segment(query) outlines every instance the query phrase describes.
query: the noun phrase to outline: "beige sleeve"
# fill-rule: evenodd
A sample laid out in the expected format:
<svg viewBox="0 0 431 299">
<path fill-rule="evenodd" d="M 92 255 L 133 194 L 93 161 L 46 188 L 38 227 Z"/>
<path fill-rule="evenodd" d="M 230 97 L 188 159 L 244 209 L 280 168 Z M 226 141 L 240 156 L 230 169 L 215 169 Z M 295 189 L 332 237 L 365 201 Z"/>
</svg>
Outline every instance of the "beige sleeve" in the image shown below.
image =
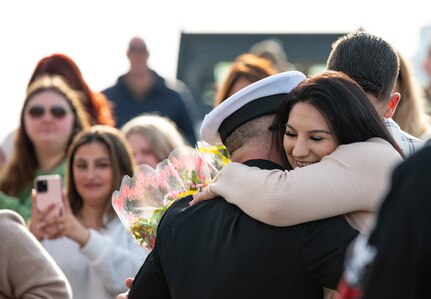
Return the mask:
<svg viewBox="0 0 431 299">
<path fill-rule="evenodd" d="M 273 170 L 263 170 L 233 162 L 225 166 L 210 186 L 211 191 L 223 197 L 229 202 L 235 204 L 251 217 L 268 224 L 278 226 L 288 226 L 357 211 L 375 211 L 378 205 L 388 190 L 392 171 L 394 166 L 402 161 L 400 155 L 385 141 L 379 142 L 363 142 L 340 146 L 330 155 L 325 157 L 318 163 L 289 171 Z"/>
<path fill-rule="evenodd" d="M 54 261 L 24 225 L 22 218 L 15 213 L 7 213 L 1 212 L 0 217 L 0 223 L 2 228 L 0 231 L 0 237 L 1 241 L 0 250 L 0 288 L 5 295 L 9 298 L 21 298 L 25 299 L 36 298 L 68 299 L 72 297 L 70 286 L 62 271 L 57 266 Z"/>
</svg>

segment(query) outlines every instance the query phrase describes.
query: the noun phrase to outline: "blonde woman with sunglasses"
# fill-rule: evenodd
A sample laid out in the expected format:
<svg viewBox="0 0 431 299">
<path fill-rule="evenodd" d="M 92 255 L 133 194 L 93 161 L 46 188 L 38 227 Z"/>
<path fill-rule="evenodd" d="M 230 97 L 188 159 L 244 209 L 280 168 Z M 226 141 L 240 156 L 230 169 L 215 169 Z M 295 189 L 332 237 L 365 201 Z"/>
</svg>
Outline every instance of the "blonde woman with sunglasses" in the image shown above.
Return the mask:
<svg viewBox="0 0 431 299">
<path fill-rule="evenodd" d="M 13 152 L 10 161 L 4 166 L 0 175 L 0 209 L 10 209 L 16 211 L 26 220 L 30 219 L 31 209 L 31 192 L 34 178 L 39 175 L 58 174 L 63 177 L 65 170 L 66 151 L 74 136 L 83 129 L 89 127 L 89 123 L 79 99 L 79 94 L 68 86 L 59 76 L 42 76 L 31 84 L 27 90 L 27 94 L 20 115 L 20 124 L 14 136 Z"/>
</svg>

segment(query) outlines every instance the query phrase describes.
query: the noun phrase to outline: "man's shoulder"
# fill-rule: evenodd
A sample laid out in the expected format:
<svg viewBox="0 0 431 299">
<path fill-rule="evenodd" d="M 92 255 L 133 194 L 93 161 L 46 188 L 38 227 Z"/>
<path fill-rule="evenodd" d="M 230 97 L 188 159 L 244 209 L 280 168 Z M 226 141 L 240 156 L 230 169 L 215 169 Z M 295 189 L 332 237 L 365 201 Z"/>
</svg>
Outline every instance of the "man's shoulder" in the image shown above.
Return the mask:
<svg viewBox="0 0 431 299">
<path fill-rule="evenodd" d="M 186 208 L 190 206 L 189 204 L 193 197 L 192 195 L 188 195 L 173 202 L 171 206 L 169 207 L 168 211 L 171 211 L 180 212 Z"/>
<path fill-rule="evenodd" d="M 198 222 L 209 222 L 212 220 L 216 221 L 217 216 L 227 212 L 235 210 L 239 213 L 244 213 L 237 207 L 229 203 L 221 197 L 206 201 L 193 205 L 188 204 L 194 198 L 190 195 L 177 200 L 167 209 L 160 222 L 160 226 L 177 226 L 179 223 L 184 224 L 189 222 L 194 224 Z"/>
<path fill-rule="evenodd" d="M 2 223 L 11 222 L 15 222 L 24 225 L 24 220 L 17 212 L 10 210 L 6 209 L 2 209 L 1 211 L 0 209 L 0 222 Z"/>
<path fill-rule="evenodd" d="M 19 227 L 25 228 L 25 224 L 24 220 L 19 214 L 14 211 L 5 209 L 4 209 L 0 211 L 0 222 L 2 229 L 0 233 L 1 238 L 2 238 L 4 242 L 6 238 L 10 238 L 10 236 L 16 235 L 19 229 Z"/>
<path fill-rule="evenodd" d="M 101 93 L 105 95 L 109 100 L 115 100 L 110 98 L 109 97 L 109 96 L 118 93 L 124 84 L 124 76 L 126 75 L 123 75 L 119 76 L 114 84 L 109 86 L 101 91 Z"/>
<path fill-rule="evenodd" d="M 184 197 L 173 202 L 166 211 L 162 218 L 160 222 L 160 224 L 164 223 L 165 224 L 175 220 L 179 215 L 186 214 L 188 213 L 188 208 L 190 207 L 189 202 L 193 199 L 191 195 Z"/>
<path fill-rule="evenodd" d="M 190 195 L 179 199 L 172 203 L 172 204 L 167 210 L 165 214 L 168 217 L 174 217 L 179 214 L 184 214 L 193 213 L 194 210 L 198 209 L 203 211 L 217 204 L 222 201 L 229 205 L 222 197 L 218 197 L 218 198 L 202 202 L 198 204 L 194 205 L 190 205 L 190 203 L 193 199 L 193 195 Z"/>
<path fill-rule="evenodd" d="M 406 156 L 409 156 L 419 150 L 424 144 L 424 142 L 418 138 L 417 138 L 402 130 L 396 122 L 391 118 L 387 118 L 389 119 L 384 119 L 384 123 L 389 132 L 397 143 L 401 148 Z"/>
<path fill-rule="evenodd" d="M 154 86 L 154 87 L 158 92 L 162 92 L 166 95 L 168 95 L 172 97 L 173 98 L 177 98 L 181 100 L 181 94 L 179 90 L 172 84 L 169 82 L 172 82 L 164 78 L 155 72 L 154 72 L 156 80 Z"/>
<path fill-rule="evenodd" d="M 423 144 L 424 142 L 418 138 L 402 130 L 398 124 L 391 118 L 386 118 L 385 120 L 384 118 L 384 123 L 387 128 L 393 137 L 395 138 L 398 136 L 402 136 L 403 138 L 411 140 L 416 143 Z"/>
</svg>

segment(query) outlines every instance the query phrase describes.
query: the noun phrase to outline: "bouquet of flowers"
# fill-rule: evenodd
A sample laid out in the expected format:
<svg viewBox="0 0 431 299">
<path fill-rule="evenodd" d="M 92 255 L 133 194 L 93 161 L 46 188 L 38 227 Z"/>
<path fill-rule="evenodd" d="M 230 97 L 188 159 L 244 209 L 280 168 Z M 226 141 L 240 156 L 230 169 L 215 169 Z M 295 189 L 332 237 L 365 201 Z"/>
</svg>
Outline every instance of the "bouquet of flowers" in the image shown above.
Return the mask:
<svg viewBox="0 0 431 299">
<path fill-rule="evenodd" d="M 183 197 L 196 193 L 202 188 L 208 185 L 216 173 L 226 164 L 231 162 L 224 147 L 216 147 L 205 144 L 199 143 L 197 149 L 188 148 L 179 148 L 173 151 L 167 159 L 159 163 L 155 169 L 147 165 L 140 165 L 135 169 L 133 177 L 124 176 L 119 190 L 115 191 L 112 196 L 112 204 L 117 214 L 135 242 L 150 250 L 155 247 L 155 238 L 158 224 L 164 213 L 173 202 Z"/>
</svg>

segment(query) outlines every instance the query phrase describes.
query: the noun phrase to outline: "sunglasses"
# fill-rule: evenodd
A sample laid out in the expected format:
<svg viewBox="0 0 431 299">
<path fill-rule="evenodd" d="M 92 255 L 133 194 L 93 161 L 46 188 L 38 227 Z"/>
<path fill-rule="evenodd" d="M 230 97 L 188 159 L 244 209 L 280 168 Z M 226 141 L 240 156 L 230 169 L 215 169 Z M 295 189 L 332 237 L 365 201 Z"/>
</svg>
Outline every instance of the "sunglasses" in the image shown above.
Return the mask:
<svg viewBox="0 0 431 299">
<path fill-rule="evenodd" d="M 32 117 L 33 118 L 39 118 L 43 117 L 47 109 L 46 107 L 38 105 L 37 105 L 30 107 L 27 111 L 28 115 Z M 61 119 L 65 117 L 67 114 L 69 110 L 61 106 L 53 106 L 49 108 L 49 110 L 52 116 L 57 119 Z"/>
</svg>

